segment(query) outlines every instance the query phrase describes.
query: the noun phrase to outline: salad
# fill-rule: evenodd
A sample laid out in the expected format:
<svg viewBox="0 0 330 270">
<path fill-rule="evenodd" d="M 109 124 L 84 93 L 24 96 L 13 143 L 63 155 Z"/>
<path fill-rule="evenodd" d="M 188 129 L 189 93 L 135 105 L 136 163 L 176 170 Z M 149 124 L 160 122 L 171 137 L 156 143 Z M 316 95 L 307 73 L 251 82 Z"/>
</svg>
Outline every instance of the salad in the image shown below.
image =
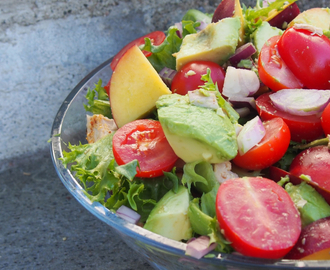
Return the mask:
<svg viewBox="0 0 330 270">
<path fill-rule="evenodd" d="M 87 92 L 85 108 L 87 112 L 87 144 L 69 145 L 70 152 L 63 151 L 62 163 L 72 170 L 92 202 L 98 202 L 128 221 L 168 238 L 187 243 L 186 254 L 198 258 L 212 255 L 210 251 L 229 253 L 235 252 L 247 256 L 270 259 L 330 259 L 330 156 L 329 147 L 330 121 L 330 9 L 316 8 L 300 12 L 295 0 L 257 1 L 256 7 L 246 7 L 237 0 L 223 0 L 212 14 L 206 14 L 194 9 L 189 9 L 180 22 L 173 24 L 166 32 L 156 31 L 130 42 L 112 59 L 111 66 L 113 73 L 109 82 L 100 82 Z"/>
</svg>

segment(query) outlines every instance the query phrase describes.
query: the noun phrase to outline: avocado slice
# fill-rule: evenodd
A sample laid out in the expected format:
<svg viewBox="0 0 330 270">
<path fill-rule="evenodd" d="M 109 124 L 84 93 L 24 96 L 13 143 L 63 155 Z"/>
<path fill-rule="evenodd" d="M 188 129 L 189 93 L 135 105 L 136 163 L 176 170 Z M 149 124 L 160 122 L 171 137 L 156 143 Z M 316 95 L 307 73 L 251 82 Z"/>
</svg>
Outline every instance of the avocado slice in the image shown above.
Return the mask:
<svg viewBox="0 0 330 270">
<path fill-rule="evenodd" d="M 185 36 L 182 42 L 179 52 L 175 53 L 176 61 L 176 69 L 179 70 L 187 63 L 192 61 L 199 60 L 212 61 L 221 65 L 225 63 L 229 58 L 230 56 L 234 54 L 239 41 L 240 41 L 240 34 L 241 22 L 239 17 L 233 18 L 225 18 L 216 23 L 209 23 L 206 28 L 197 33 Z"/>
<path fill-rule="evenodd" d="M 214 110 L 207 108 L 195 106 L 189 103 L 187 97 L 176 94 L 162 95 L 156 103 L 158 111 L 158 117 L 166 137 L 169 143 L 178 157 L 179 157 L 187 163 L 202 161 L 206 161 L 210 163 L 219 163 L 233 159 L 237 153 L 237 144 L 235 128 L 227 116 L 223 113 L 222 109 Z"/>
<path fill-rule="evenodd" d="M 144 226 L 144 228 L 150 231 L 171 239 L 179 241 L 182 240 L 189 240 L 192 236 L 192 229 L 190 221 L 188 215 L 188 211 L 190 200 L 189 192 L 187 188 L 180 185 L 176 193 L 171 190 L 166 193 L 157 203 L 151 212 Z"/>
<path fill-rule="evenodd" d="M 314 188 L 304 181 L 297 185 L 293 185 L 292 183 L 288 183 L 285 185 L 285 189 L 289 194 L 295 204 L 297 208 L 300 213 L 301 218 L 303 227 L 319 219 L 324 218 L 330 216 L 330 207 L 328 203 L 324 199 Z"/>
<path fill-rule="evenodd" d="M 257 54 L 258 56 L 262 48 L 267 41 L 269 39 L 274 36 L 281 35 L 283 34 L 283 30 L 280 29 L 275 27 L 272 27 L 268 22 L 264 21 L 262 23 L 253 34 L 252 37 L 253 44 L 254 44 L 257 50 Z"/>
</svg>

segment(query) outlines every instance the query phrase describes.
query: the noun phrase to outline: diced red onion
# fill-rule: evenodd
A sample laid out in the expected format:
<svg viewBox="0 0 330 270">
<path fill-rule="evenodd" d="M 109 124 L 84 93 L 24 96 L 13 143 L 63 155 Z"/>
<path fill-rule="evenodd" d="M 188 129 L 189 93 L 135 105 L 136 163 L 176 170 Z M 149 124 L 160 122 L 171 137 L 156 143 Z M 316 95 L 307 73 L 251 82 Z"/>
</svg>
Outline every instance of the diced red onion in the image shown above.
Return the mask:
<svg viewBox="0 0 330 270">
<path fill-rule="evenodd" d="M 187 245 L 185 254 L 191 256 L 195 258 L 200 259 L 211 251 L 214 250 L 217 245 L 218 244 L 214 243 L 210 244 L 210 238 L 207 236 L 201 236 L 190 242 Z"/>
<path fill-rule="evenodd" d="M 177 24 L 176 22 L 174 26 L 178 29 L 176 32 L 179 38 L 182 38 L 182 33 L 183 31 L 182 26 L 182 22 L 178 22 Z"/>
<path fill-rule="evenodd" d="M 200 22 L 200 26 L 199 26 L 195 28 L 199 31 L 203 31 L 201 30 L 205 29 L 208 24 L 208 22 L 207 24 L 204 20 L 200 21 L 202 20 L 198 20 L 197 22 Z"/>
<path fill-rule="evenodd" d="M 239 133 L 237 137 L 238 149 L 240 155 L 243 155 L 261 141 L 264 136 L 265 136 L 266 132 L 265 128 L 259 116 L 256 116 L 256 117 L 246 123 L 243 127 Z"/>
<path fill-rule="evenodd" d="M 253 97 L 248 97 L 234 96 L 229 98 L 228 97 L 228 101 L 232 104 L 234 108 L 240 108 L 245 107 L 250 108 L 256 110 L 256 105 L 255 98 Z"/>
<path fill-rule="evenodd" d="M 208 108 L 212 109 L 217 110 L 219 107 L 215 93 L 211 92 L 207 93 L 210 95 L 206 96 L 202 94 L 200 90 L 194 90 L 192 91 L 188 91 L 188 96 L 191 104 L 195 105 L 196 106 Z"/>
<path fill-rule="evenodd" d="M 222 94 L 229 98 L 234 97 L 244 97 L 251 96 L 258 91 L 260 86 L 260 82 L 258 77 L 254 71 L 245 69 L 237 69 L 231 66 L 229 66 L 226 71 L 226 74 Z"/>
<path fill-rule="evenodd" d="M 138 213 L 131 209 L 123 205 L 121 206 L 120 206 L 116 212 L 117 215 L 127 221 L 131 223 L 136 224 L 139 220 L 141 216 Z"/>
<path fill-rule="evenodd" d="M 241 107 L 243 108 L 238 108 L 234 110 L 239 114 L 240 117 L 245 117 L 249 115 L 251 111 L 250 108 L 246 107 Z"/>
<path fill-rule="evenodd" d="M 167 86 L 170 87 L 171 87 L 171 84 L 175 75 L 176 75 L 177 71 L 169 68 L 168 67 L 164 67 L 159 73 L 159 75 Z"/>
<path fill-rule="evenodd" d="M 299 115 L 303 116 L 312 115 L 322 112 L 327 105 L 330 101 L 330 90 L 301 89 L 284 89 L 269 95 L 270 98 L 276 108 L 294 115 Z"/>
<path fill-rule="evenodd" d="M 234 54 L 229 58 L 229 60 L 233 66 L 237 66 L 237 65 L 241 60 L 250 58 L 255 52 L 256 54 L 256 49 L 254 45 L 250 42 L 248 43 L 247 43 L 238 48 Z"/>
</svg>

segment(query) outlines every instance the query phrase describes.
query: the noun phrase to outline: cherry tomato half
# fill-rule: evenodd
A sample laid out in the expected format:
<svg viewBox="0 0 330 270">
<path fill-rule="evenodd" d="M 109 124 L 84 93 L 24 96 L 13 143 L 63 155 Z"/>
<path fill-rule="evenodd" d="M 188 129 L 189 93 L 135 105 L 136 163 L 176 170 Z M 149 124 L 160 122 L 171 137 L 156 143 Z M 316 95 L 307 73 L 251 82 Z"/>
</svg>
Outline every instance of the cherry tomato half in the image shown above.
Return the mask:
<svg viewBox="0 0 330 270">
<path fill-rule="evenodd" d="M 299 153 L 293 160 L 290 166 L 289 172 L 294 175 L 299 176 L 303 174 L 311 177 L 311 181 L 315 183 L 320 187 L 329 192 L 330 192 L 330 177 L 329 179 L 330 171 L 330 151 L 327 146 L 316 146 L 307 149 Z"/>
<path fill-rule="evenodd" d="M 282 118 L 288 126 L 290 130 L 292 140 L 298 142 L 302 142 L 302 140 L 311 141 L 319 138 L 323 136 L 323 132 L 321 124 L 320 115 L 301 116 L 289 114 L 289 113 L 278 110 L 273 104 L 269 97 L 270 93 L 265 93 L 258 97 L 256 101 L 257 110 L 262 120 L 265 121 L 278 117 Z"/>
<path fill-rule="evenodd" d="M 278 51 L 281 57 L 295 76 L 309 89 L 330 89 L 330 41 L 326 36 L 315 34 L 307 30 L 291 27 L 285 31 L 278 42 Z"/>
<path fill-rule="evenodd" d="M 201 80 L 201 76 L 207 74 L 207 69 L 209 68 L 211 72 L 211 77 L 214 83 L 217 83 L 219 91 L 222 92 L 223 84 L 224 84 L 225 72 L 223 68 L 217 64 L 213 62 L 209 61 L 195 61 L 185 64 L 178 72 L 173 79 L 171 87 L 171 91 L 178 94 L 185 95 L 189 91 L 198 89 L 198 86 L 204 85 L 205 81 Z"/>
<path fill-rule="evenodd" d="M 129 43 L 125 46 L 114 56 L 112 61 L 110 65 L 112 70 L 114 70 L 118 62 L 128 49 L 135 45 L 139 46 L 145 44 L 145 38 L 150 38 L 152 42 L 153 45 L 159 45 L 164 41 L 166 37 L 164 33 L 161 31 L 155 31 L 150 33 L 136 39 Z M 144 55 L 147 57 L 151 55 L 152 53 L 147 51 L 143 51 Z"/>
<path fill-rule="evenodd" d="M 238 154 L 233 160 L 234 164 L 242 168 L 250 170 L 260 170 L 268 167 L 280 160 L 283 156 L 287 150 L 290 142 L 290 132 L 288 127 L 284 121 L 280 118 L 275 118 L 263 123 L 266 130 L 266 133 L 262 140 L 255 146 L 243 155 Z"/>
<path fill-rule="evenodd" d="M 279 54 L 277 50 L 277 43 L 281 36 L 274 36 L 267 41 L 263 47 L 260 53 L 258 61 L 258 69 L 260 80 L 273 91 L 277 91 L 283 89 L 303 88 L 303 85 L 290 70 L 286 64 L 282 59 Z"/>
<path fill-rule="evenodd" d="M 289 195 L 284 189 L 275 182 L 269 179 L 260 177 L 243 177 L 228 180 L 221 184 L 218 190 L 216 198 L 216 214 L 220 227 L 223 231 L 225 236 L 231 243 L 235 250 L 246 256 L 274 259 L 280 258 L 287 254 L 297 241 L 301 231 L 301 222 L 299 213 Z"/>
<path fill-rule="evenodd" d="M 330 133 L 330 104 L 328 104 L 326 108 L 324 110 L 321 116 L 321 122 L 323 130 L 326 135 L 329 135 Z"/>
<path fill-rule="evenodd" d="M 141 169 L 137 168 L 137 177 L 151 178 L 163 175 L 163 171 L 169 171 L 173 168 L 175 163 L 178 158 L 167 141 L 159 121 L 145 119 L 141 119 L 128 123 L 117 130 L 113 137 L 113 149 L 114 157 L 118 165 L 124 165 L 134 160 L 138 160 Z"/>
</svg>

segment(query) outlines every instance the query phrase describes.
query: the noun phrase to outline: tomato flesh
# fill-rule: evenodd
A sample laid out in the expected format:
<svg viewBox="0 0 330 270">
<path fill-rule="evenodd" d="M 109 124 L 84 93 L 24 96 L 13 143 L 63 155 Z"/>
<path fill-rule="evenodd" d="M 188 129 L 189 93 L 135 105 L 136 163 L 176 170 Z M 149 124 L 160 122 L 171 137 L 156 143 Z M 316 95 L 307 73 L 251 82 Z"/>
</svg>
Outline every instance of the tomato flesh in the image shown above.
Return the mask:
<svg viewBox="0 0 330 270">
<path fill-rule="evenodd" d="M 290 166 L 289 172 L 294 175 L 299 176 L 303 174 L 311 177 L 311 181 L 315 183 L 322 188 L 330 192 L 330 151 L 327 146 L 317 146 L 305 150 L 300 153 L 295 157 Z"/>
<path fill-rule="evenodd" d="M 310 224 L 302 229 L 301 234 L 296 244 L 292 250 L 284 257 L 287 259 L 291 259 L 300 260 L 309 259 L 309 260 L 313 259 L 317 260 L 318 259 L 330 259 L 329 250 L 330 252 L 330 217 L 326 217 L 318 220 Z M 323 251 L 328 250 L 327 254 Z"/>
<path fill-rule="evenodd" d="M 169 171 L 173 168 L 175 163 L 178 158 L 167 141 L 159 121 L 144 119 L 136 120 L 125 125 L 116 132 L 113 137 L 113 151 L 116 162 L 120 165 L 126 164 L 134 160 L 138 160 L 140 168 L 137 168 L 137 177 L 151 178 L 163 175 L 163 171 Z"/>
<path fill-rule="evenodd" d="M 114 70 L 121 57 L 123 56 L 128 49 L 135 45 L 139 46 L 145 44 L 145 38 L 150 38 L 152 42 L 153 45 L 159 45 L 164 41 L 166 37 L 164 33 L 161 31 L 155 31 L 150 33 L 136 39 L 132 41 L 125 46 L 114 56 L 112 61 L 110 64 L 111 69 Z M 152 53 L 147 51 L 143 51 L 144 55 L 147 57 L 151 56 Z"/>
<path fill-rule="evenodd" d="M 294 245 L 299 237 L 301 229 L 301 222 L 299 214 L 293 202 L 287 192 L 272 180 L 260 177 L 246 177 L 227 180 L 220 185 L 216 199 L 216 214 L 220 227 L 223 231 L 226 238 L 231 242 L 234 249 L 242 254 L 247 256 L 274 259 L 280 258 L 287 254 Z"/>
<path fill-rule="evenodd" d="M 295 76 L 309 89 L 324 89 L 322 90 L 330 89 L 330 40 L 324 35 L 320 36 L 307 30 L 291 27 L 285 31 L 278 42 L 278 51 L 281 57 Z"/>
<path fill-rule="evenodd" d="M 204 85 L 205 81 L 201 80 L 201 76 L 207 74 L 207 69 L 209 68 L 211 72 L 211 77 L 214 83 L 217 83 L 219 91 L 222 92 L 223 84 L 224 84 L 225 72 L 223 68 L 217 64 L 213 62 L 209 61 L 194 61 L 188 63 L 181 68 L 177 73 L 173 79 L 171 86 L 171 92 L 179 94 L 184 95 L 188 93 L 188 91 L 196 90 L 199 86 Z"/>
<path fill-rule="evenodd" d="M 233 161 L 236 165 L 242 168 L 250 170 L 260 170 L 268 167 L 280 160 L 287 150 L 290 142 L 290 132 L 288 127 L 285 123 L 281 118 L 275 118 L 263 123 L 266 130 L 266 134 L 262 140 L 255 146 L 243 155 L 237 154 Z"/>
<path fill-rule="evenodd" d="M 329 103 L 322 113 L 321 118 L 321 123 L 323 130 L 325 134 L 325 135 L 329 135 L 330 133 L 330 105 Z"/>
<path fill-rule="evenodd" d="M 270 93 L 266 93 L 259 96 L 256 100 L 256 104 L 258 113 L 263 121 L 266 121 L 278 117 L 282 118 L 288 126 L 290 130 L 291 136 L 291 140 L 297 142 L 301 142 L 302 140 L 311 141 L 319 138 L 323 136 L 323 128 L 322 130 L 320 115 L 317 114 L 308 116 L 302 116 L 294 115 L 278 110 L 273 104 L 269 97 Z"/>
<path fill-rule="evenodd" d="M 260 53 L 258 61 L 258 69 L 260 80 L 273 91 L 277 91 L 283 89 L 303 88 L 303 84 L 301 82 L 290 70 L 286 64 L 282 59 L 277 50 L 277 44 L 281 36 L 274 36 L 267 41 L 263 47 Z"/>
</svg>

